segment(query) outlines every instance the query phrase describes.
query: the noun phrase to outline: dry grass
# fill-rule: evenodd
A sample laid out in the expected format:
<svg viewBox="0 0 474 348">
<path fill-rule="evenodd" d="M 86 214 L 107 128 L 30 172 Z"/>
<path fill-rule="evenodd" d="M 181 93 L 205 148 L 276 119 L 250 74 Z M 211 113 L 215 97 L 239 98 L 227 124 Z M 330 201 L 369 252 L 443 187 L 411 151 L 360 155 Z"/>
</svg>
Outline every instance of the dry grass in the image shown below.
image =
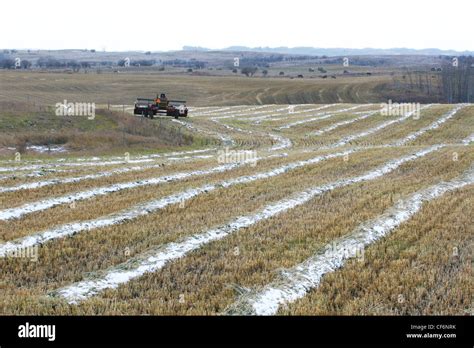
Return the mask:
<svg viewBox="0 0 474 348">
<path fill-rule="evenodd" d="M 282 314 L 303 315 L 465 315 L 473 313 L 472 300 L 474 293 L 472 270 L 473 224 L 472 217 L 474 186 L 445 196 L 425 205 L 421 212 L 395 231 L 390 236 L 368 248 L 365 253 L 363 262 L 350 261 L 343 269 L 325 276 L 321 286 L 303 299 L 289 306 Z"/>
<path fill-rule="evenodd" d="M 43 105 L 52 105 L 65 99 L 74 102 L 94 102 L 98 104 L 132 104 L 137 96 L 151 97 L 162 91 L 175 98 L 187 100 L 190 105 L 197 106 L 220 105 L 318 103 L 363 103 L 388 100 L 380 89 L 393 78 L 389 76 L 351 77 L 341 77 L 336 80 L 330 79 L 276 79 L 248 78 L 241 76 L 234 77 L 161 75 L 142 73 L 110 74 L 75 74 L 9 71 L 1 70 L 0 77 L 3 85 L 0 101 L 16 101 L 33 103 Z"/>
<path fill-rule="evenodd" d="M 4 108 L 0 102 L 0 155 L 4 154 L 8 158 L 12 158 L 15 151 L 27 155 L 26 159 L 32 157 L 52 158 L 55 154 L 45 154 L 38 156 L 34 152 L 26 153 L 27 145 L 63 145 L 68 151 L 68 155 L 122 154 L 126 152 L 134 153 L 153 150 L 171 150 L 184 147 L 193 148 L 200 146 L 219 143 L 211 138 L 183 131 L 169 119 L 162 120 L 151 120 L 105 109 L 96 109 L 94 118 L 90 119 L 86 116 L 56 116 L 52 107 L 42 109 L 20 102 L 13 104 L 18 106 L 18 109 Z M 3 150 L 7 147 L 15 147 L 14 151 L 7 153 Z M 60 154 L 56 156 L 65 156 Z"/>
<path fill-rule="evenodd" d="M 181 205 L 173 205 L 126 223 L 83 232 L 67 238 L 51 241 L 40 247 L 38 262 L 9 258 L 0 260 L 0 291 L 3 297 L 0 303 L 0 314 L 213 314 L 221 312 L 236 299 L 235 284 L 255 289 L 275 279 L 279 269 L 293 266 L 311 256 L 315 250 L 348 233 L 361 223 L 378 215 L 403 196 L 432 184 L 458 176 L 474 162 L 472 147 L 452 145 L 412 162 L 379 179 L 338 189 L 318 197 L 305 204 L 207 245 L 183 258 L 169 264 L 159 271 L 144 276 L 86 301 L 78 306 L 70 306 L 60 299 L 48 297 L 48 292 L 84 279 L 97 272 L 117 265 L 166 243 L 173 242 L 222 224 L 244 214 L 251 214 L 266 205 L 311 187 L 365 172 L 392 159 L 411 153 L 429 144 L 442 142 L 455 143 L 473 132 L 472 117 L 473 107 L 468 107 L 435 131 L 426 133 L 409 146 L 367 149 L 351 155 L 346 162 L 343 158 L 328 160 L 267 179 L 221 189 L 197 196 Z M 281 314 L 462 314 L 468 309 L 467 299 L 473 296 L 467 260 L 471 257 L 472 231 L 469 212 L 472 208 L 472 187 L 442 197 L 426 205 L 423 211 L 383 240 L 369 247 L 363 264 L 352 262 L 345 268 L 326 276 L 320 287 L 305 298 L 281 310 Z M 73 209 L 66 205 L 27 215 L 20 219 L 0 223 L 0 237 L 8 241 L 68 222 L 87 220 L 122 210 L 134 205 L 205 184 L 266 171 L 284 164 L 334 151 L 303 152 L 315 142 L 304 137 L 309 131 L 349 118 L 350 114 L 342 114 L 325 121 L 304 124 L 278 133 L 294 141 L 294 147 L 286 150 L 289 156 L 258 161 L 257 167 L 245 166 L 228 172 L 203 176 L 165 184 L 126 190 L 78 202 Z M 217 166 L 216 158 L 172 163 L 158 169 L 122 174 L 111 177 L 0 195 L 0 207 L 9 207 L 41 199 L 110 184 Z M 196 127 L 233 137 L 240 148 L 256 148 L 258 155 L 268 154 L 263 149 L 275 141 L 259 132 L 272 132 L 276 124 L 283 125 L 309 116 L 301 115 L 274 123 L 269 122 L 256 125 L 237 119 L 222 119 L 222 123 L 257 132 L 252 135 L 230 130 L 211 121 L 208 116 L 186 119 Z M 383 144 L 401 138 L 438 119 L 450 107 L 434 106 L 418 120 L 408 120 L 355 143 Z M 388 120 L 385 116 L 375 116 L 325 134 L 318 141 L 332 143 L 347 135 L 358 133 Z M 87 167 L 68 173 L 48 174 L 48 177 L 69 177 L 105 170 Z M 148 131 L 130 121 L 129 132 L 139 136 Z M 0 184 L 16 185 L 36 179 L 7 179 Z M 453 246 L 458 246 L 460 256 L 455 260 L 448 256 Z M 405 304 L 392 303 L 400 293 L 405 297 Z M 119 164 L 106 169 L 122 168 Z M 126 126 L 128 119 L 119 122 Z"/>
</svg>

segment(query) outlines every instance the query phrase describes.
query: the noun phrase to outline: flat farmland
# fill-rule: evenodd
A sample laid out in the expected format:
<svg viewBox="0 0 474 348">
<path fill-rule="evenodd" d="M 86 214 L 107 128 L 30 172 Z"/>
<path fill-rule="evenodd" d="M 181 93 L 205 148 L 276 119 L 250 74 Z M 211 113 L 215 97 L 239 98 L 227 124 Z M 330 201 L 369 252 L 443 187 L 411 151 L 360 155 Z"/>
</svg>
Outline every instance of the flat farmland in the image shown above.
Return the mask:
<svg viewBox="0 0 474 348">
<path fill-rule="evenodd" d="M 160 129 L 178 129 L 183 139 L 200 139 L 186 149 L 134 150 L 129 155 L 68 153 L 12 160 L 11 154 L 2 156 L 0 164 L 0 314 L 30 315 L 139 314 L 164 315 L 315 315 L 472 314 L 473 281 L 472 274 L 474 162 L 474 104 L 422 104 L 419 110 L 386 116 L 372 99 L 348 101 L 310 99 L 310 105 L 302 95 L 309 81 L 295 81 L 295 100 L 283 100 L 276 81 L 272 91 L 264 91 L 257 81 L 245 94 L 229 96 L 224 91 L 211 107 L 195 102 L 188 117 L 175 119 L 164 117 L 144 121 L 144 129 L 160 123 Z M 83 74 L 84 87 L 77 80 L 71 94 L 88 101 L 102 89 L 113 88 L 113 83 L 131 87 L 127 76 L 103 75 L 92 90 L 88 75 Z M 13 90 L 3 90 L 0 100 L 22 92 L 31 98 L 53 103 L 57 96 L 49 88 L 29 90 L 26 73 Z M 115 93 L 114 99 L 97 101 L 133 120 L 125 89 Z M 53 77 L 61 90 L 67 92 L 68 76 L 44 74 L 45 87 Z M 133 94 L 146 94 L 141 77 L 134 76 Z M 201 88 L 222 89 L 216 81 L 227 77 L 209 77 L 209 86 L 199 80 Z M 96 122 L 113 122 L 114 113 Z M 199 100 L 197 89 L 188 99 Z M 178 76 L 176 90 L 183 89 Z M 249 84 L 244 77 L 235 83 Z M 193 85 L 191 78 L 181 81 Z M 9 72 L 2 72 L 5 81 Z"/>
<path fill-rule="evenodd" d="M 265 104 L 328 103 L 365 103 L 386 99 L 384 92 L 384 85 L 392 81 L 392 77 L 386 74 L 378 76 L 360 77 L 342 77 L 335 79 L 305 78 L 301 79 L 277 78 L 248 78 L 244 76 L 204 76 L 164 75 L 157 72 L 131 72 L 115 73 L 107 72 L 100 74 L 93 72 L 77 74 L 70 74 L 62 72 L 36 71 L 21 72 L 2 70 L 0 74 L 1 87 L 0 102 L 26 102 L 41 105 L 53 105 L 66 99 L 71 102 L 87 102 L 99 105 L 114 104 L 131 104 L 137 96 L 152 97 L 164 90 L 169 95 L 178 95 L 192 106 L 202 106 L 211 105 L 215 106 Z"/>
</svg>

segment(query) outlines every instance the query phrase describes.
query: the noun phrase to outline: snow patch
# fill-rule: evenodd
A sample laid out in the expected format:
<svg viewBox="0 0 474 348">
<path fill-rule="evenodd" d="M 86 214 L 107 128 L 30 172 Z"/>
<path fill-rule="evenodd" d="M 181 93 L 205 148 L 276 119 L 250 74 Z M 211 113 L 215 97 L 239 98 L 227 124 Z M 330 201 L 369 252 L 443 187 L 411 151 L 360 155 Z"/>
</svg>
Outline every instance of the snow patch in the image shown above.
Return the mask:
<svg viewBox="0 0 474 348">
<path fill-rule="evenodd" d="M 411 194 L 407 199 L 403 200 L 380 216 L 359 226 L 348 235 L 338 239 L 320 250 L 316 254 L 305 261 L 289 269 L 282 271 L 279 279 L 265 286 L 260 291 L 250 291 L 244 295 L 235 303 L 228 308 L 227 314 L 250 315 L 275 315 L 281 305 L 293 302 L 305 296 L 310 290 L 319 286 L 323 276 L 344 266 L 346 260 L 357 256 L 360 250 L 383 237 L 409 219 L 421 209 L 423 203 L 434 199 L 449 191 L 455 190 L 474 183 L 474 171 L 472 167 L 463 177 L 447 182 L 442 182 L 438 184 Z"/>
<path fill-rule="evenodd" d="M 383 166 L 356 177 L 343 179 L 307 190 L 293 196 L 268 205 L 262 210 L 254 214 L 239 217 L 219 227 L 200 234 L 196 234 L 186 238 L 180 242 L 173 242 L 160 247 L 153 255 L 131 260 L 126 263 L 112 268 L 106 272 L 104 276 L 89 280 L 85 280 L 57 290 L 56 294 L 66 299 L 69 303 L 74 304 L 95 295 L 101 291 L 110 288 L 114 288 L 146 273 L 157 271 L 170 261 L 180 258 L 206 244 L 223 238 L 243 228 L 249 227 L 259 222 L 270 218 L 309 201 L 316 196 L 343 186 L 374 179 L 382 176 L 394 170 L 403 164 L 435 151 L 442 146 L 438 145 L 425 149 L 414 154 L 390 161 Z"/>
</svg>

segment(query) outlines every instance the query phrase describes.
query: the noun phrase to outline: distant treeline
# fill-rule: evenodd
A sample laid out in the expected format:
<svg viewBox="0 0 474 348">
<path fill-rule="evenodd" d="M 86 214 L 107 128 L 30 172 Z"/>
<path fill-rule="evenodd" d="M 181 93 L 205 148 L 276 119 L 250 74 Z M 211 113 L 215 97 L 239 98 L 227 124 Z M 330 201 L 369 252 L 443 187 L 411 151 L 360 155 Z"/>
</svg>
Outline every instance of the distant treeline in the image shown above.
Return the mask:
<svg viewBox="0 0 474 348">
<path fill-rule="evenodd" d="M 152 66 L 156 64 L 156 60 L 151 59 L 149 60 L 144 59 L 138 60 L 122 59 L 117 62 L 117 65 L 121 67 L 132 66 L 137 66 L 135 67 L 144 66 Z"/>
<path fill-rule="evenodd" d="M 409 100 L 415 96 L 426 96 L 426 102 L 430 101 L 435 101 L 447 103 L 461 103 L 474 101 L 474 58 L 470 56 L 465 56 L 455 57 L 443 56 L 439 66 L 432 67 L 428 70 L 416 70 L 405 68 L 401 76 L 394 75 L 394 85 L 397 90 L 405 92 L 404 99 Z"/>
<path fill-rule="evenodd" d="M 442 78 L 442 87 L 444 100 L 449 103 L 455 103 L 474 102 L 474 58 L 471 56 L 466 57 L 462 56 L 460 57 L 454 57 L 448 62 L 444 62 L 441 74 Z"/>
<path fill-rule="evenodd" d="M 202 69 L 208 66 L 208 62 L 194 59 L 187 60 L 181 59 L 175 59 L 171 60 L 166 60 L 162 61 L 162 64 L 165 65 L 176 67 L 191 68 L 198 69 Z"/>
<path fill-rule="evenodd" d="M 117 61 L 81 61 L 66 59 L 60 59 L 52 57 L 42 57 L 37 59 L 35 63 L 25 59 L 12 58 L 8 57 L 3 54 L 0 54 L 0 69 L 27 69 L 33 67 L 49 69 L 70 69 L 74 71 L 78 71 L 82 68 L 83 69 L 106 67 L 126 67 L 130 66 L 137 67 L 148 67 L 158 65 L 162 70 L 164 66 L 182 67 L 185 68 L 204 69 L 208 64 L 208 62 L 194 59 L 187 60 L 181 59 L 168 60 L 142 59 L 121 59 Z"/>
</svg>

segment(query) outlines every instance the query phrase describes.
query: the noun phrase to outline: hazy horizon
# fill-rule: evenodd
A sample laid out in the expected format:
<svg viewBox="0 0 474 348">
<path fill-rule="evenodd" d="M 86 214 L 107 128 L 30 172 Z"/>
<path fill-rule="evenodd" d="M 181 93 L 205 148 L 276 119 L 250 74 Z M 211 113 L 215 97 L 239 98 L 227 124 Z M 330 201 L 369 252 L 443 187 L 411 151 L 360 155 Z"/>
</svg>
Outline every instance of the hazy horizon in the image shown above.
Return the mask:
<svg viewBox="0 0 474 348">
<path fill-rule="evenodd" d="M 162 50 L 151 50 L 153 52 L 158 53 L 177 52 L 185 50 L 186 47 L 190 48 L 191 47 L 198 49 L 207 49 L 211 51 L 222 51 L 227 50 L 232 47 L 244 47 L 253 50 L 260 49 L 264 50 L 265 49 L 274 50 L 279 48 L 292 49 L 304 48 L 320 50 L 342 50 L 346 49 L 351 50 L 411 50 L 415 51 L 434 50 L 446 51 L 467 52 L 474 52 L 474 50 L 440 49 L 436 47 L 413 48 L 411 47 L 390 47 L 386 48 L 374 47 L 348 48 L 350 47 L 323 47 L 301 46 L 272 46 L 274 47 L 266 46 L 250 47 L 243 45 L 235 45 L 217 48 L 212 48 L 200 46 L 186 45 L 178 49 Z M 94 49 L 99 52 L 113 53 L 128 52 L 148 52 L 149 50 L 141 49 L 107 50 L 103 51 L 100 49 L 84 47 L 84 48 L 79 47 L 63 48 L 48 48 L 26 47 L 0 47 L 0 49 L 11 49 L 23 51 L 25 50 L 38 51 L 70 51 L 90 49 Z"/>
<path fill-rule="evenodd" d="M 78 5 L 57 0 L 47 0 L 40 2 L 25 0 L 21 5 L 28 11 L 22 11 L 20 24 L 15 14 L 19 14 L 18 6 L 10 2 L 4 3 L 0 24 L 3 33 L 11 33 L 0 37 L 0 47 L 15 49 L 61 50 L 68 49 L 93 49 L 112 52 L 135 51 L 172 51 L 181 50 L 183 46 L 203 47 L 216 50 L 232 46 L 263 47 L 312 47 L 316 48 L 379 49 L 403 48 L 414 49 L 435 49 L 459 51 L 474 51 L 474 41 L 469 38 L 470 26 L 470 16 L 474 11 L 474 3 L 464 0 L 453 3 L 452 7 L 456 12 L 455 16 L 447 15 L 447 4 L 439 0 L 429 2 L 408 0 L 401 0 L 391 7 L 374 0 L 349 1 L 343 0 L 333 3 L 296 0 L 291 7 L 283 0 L 263 0 L 259 1 L 243 0 L 236 2 L 223 3 L 207 0 L 196 2 L 188 0 L 178 0 L 171 2 L 140 0 L 130 2 L 121 0 L 113 3 L 97 2 L 85 0 Z"/>
</svg>

